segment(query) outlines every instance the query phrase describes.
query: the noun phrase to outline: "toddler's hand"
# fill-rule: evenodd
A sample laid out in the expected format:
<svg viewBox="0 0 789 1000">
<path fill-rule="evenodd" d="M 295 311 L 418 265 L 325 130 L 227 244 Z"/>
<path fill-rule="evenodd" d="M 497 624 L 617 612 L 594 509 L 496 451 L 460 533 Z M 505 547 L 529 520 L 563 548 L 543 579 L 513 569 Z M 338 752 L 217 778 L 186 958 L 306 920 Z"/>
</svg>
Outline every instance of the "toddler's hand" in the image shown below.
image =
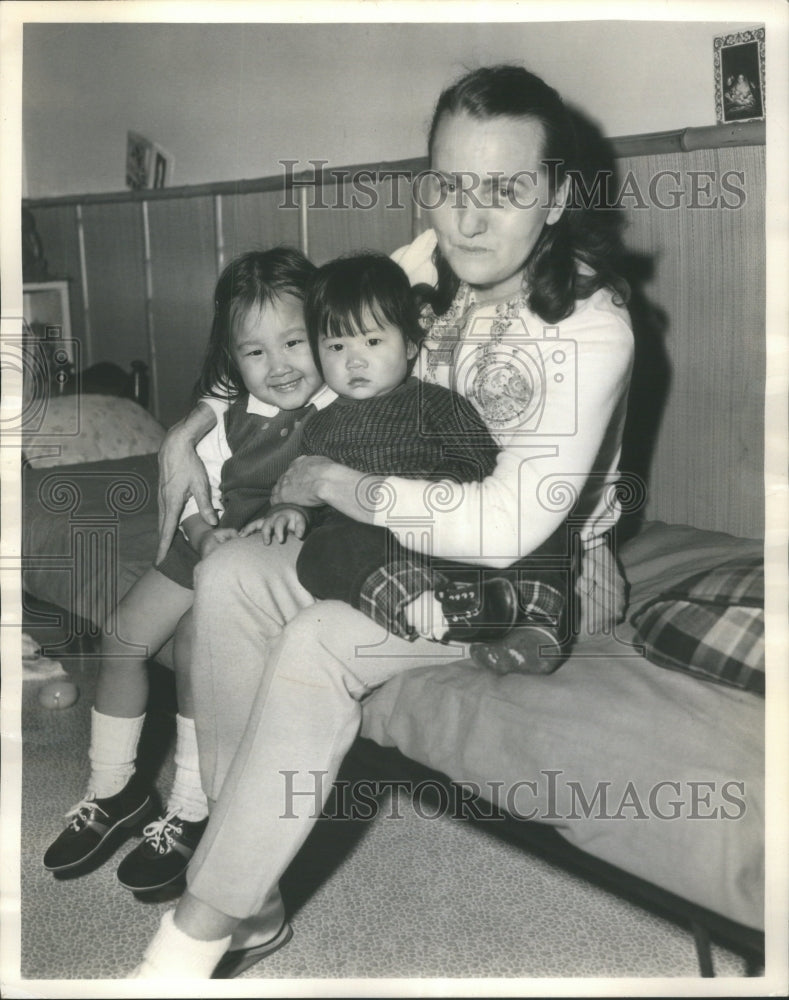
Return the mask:
<svg viewBox="0 0 789 1000">
<path fill-rule="evenodd" d="M 245 526 L 240 533 L 242 538 L 256 532 L 260 533 L 265 544 L 270 544 L 274 536 L 282 544 L 290 533 L 298 538 L 303 538 L 307 525 L 307 521 L 303 512 L 297 508 L 286 507 L 277 510 L 262 518 L 256 519 Z"/>
<path fill-rule="evenodd" d="M 236 529 L 230 528 L 218 528 L 208 532 L 204 535 L 200 543 L 200 553 L 201 559 L 205 559 L 208 555 L 225 542 L 235 538 L 239 537 L 239 533 Z"/>
<path fill-rule="evenodd" d="M 252 520 L 240 529 L 239 536 L 243 538 L 255 533 L 260 532 L 266 522 L 266 517 L 262 517 Z"/>
</svg>

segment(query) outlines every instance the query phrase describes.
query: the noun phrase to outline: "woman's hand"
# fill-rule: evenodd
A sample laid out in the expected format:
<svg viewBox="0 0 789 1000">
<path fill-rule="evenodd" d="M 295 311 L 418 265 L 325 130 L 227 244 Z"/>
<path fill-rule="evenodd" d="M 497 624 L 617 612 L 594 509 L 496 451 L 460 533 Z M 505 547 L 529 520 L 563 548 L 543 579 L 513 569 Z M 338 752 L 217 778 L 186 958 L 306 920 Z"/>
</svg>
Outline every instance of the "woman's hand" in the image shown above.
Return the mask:
<svg viewBox="0 0 789 1000">
<path fill-rule="evenodd" d="M 321 456 L 304 456 L 295 459 L 284 474 L 280 478 L 274 488 L 271 500 L 273 505 L 281 503 L 293 503 L 308 507 L 321 506 L 326 502 L 321 496 L 319 492 L 328 470 L 335 465 L 331 460 Z"/>
<path fill-rule="evenodd" d="M 198 405 L 185 420 L 176 425 L 168 431 L 159 452 L 159 487 L 158 494 L 159 516 L 159 543 L 155 563 L 161 562 L 171 545 L 183 507 L 189 496 L 194 497 L 201 517 L 210 525 L 216 525 L 218 521 L 211 501 L 210 488 L 204 465 L 195 452 L 195 444 L 216 424 L 216 415 L 208 406 Z"/>
<path fill-rule="evenodd" d="M 372 524 L 374 520 L 374 510 L 369 503 L 362 503 L 363 485 L 370 477 L 321 456 L 303 456 L 296 459 L 276 484 L 272 496 L 272 504 L 297 504 L 304 507 L 327 505 L 359 522 Z"/>
</svg>

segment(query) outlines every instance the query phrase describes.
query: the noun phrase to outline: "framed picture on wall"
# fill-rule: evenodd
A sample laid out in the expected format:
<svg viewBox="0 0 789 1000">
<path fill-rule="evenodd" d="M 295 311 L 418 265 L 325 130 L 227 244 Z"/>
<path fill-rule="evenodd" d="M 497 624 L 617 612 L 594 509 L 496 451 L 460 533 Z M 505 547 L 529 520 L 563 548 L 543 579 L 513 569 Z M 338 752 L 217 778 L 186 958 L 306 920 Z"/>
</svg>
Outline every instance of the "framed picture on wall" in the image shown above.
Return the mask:
<svg viewBox="0 0 789 1000">
<path fill-rule="evenodd" d="M 169 169 L 167 158 L 160 150 L 155 151 L 154 165 L 153 188 L 164 188 L 168 179 Z"/>
<path fill-rule="evenodd" d="M 765 32 L 764 27 L 750 30 L 714 37 L 714 55 L 716 119 L 719 124 L 759 120 L 765 120 Z"/>
<path fill-rule="evenodd" d="M 162 188 L 171 182 L 174 158 L 157 145 L 138 133 L 129 130 L 127 134 L 126 185 L 133 190 L 149 188 Z"/>
<path fill-rule="evenodd" d="M 150 186 L 151 168 L 153 157 L 153 144 L 143 136 L 130 130 L 127 134 L 126 179 L 126 185 L 133 190 L 143 189 Z"/>
</svg>

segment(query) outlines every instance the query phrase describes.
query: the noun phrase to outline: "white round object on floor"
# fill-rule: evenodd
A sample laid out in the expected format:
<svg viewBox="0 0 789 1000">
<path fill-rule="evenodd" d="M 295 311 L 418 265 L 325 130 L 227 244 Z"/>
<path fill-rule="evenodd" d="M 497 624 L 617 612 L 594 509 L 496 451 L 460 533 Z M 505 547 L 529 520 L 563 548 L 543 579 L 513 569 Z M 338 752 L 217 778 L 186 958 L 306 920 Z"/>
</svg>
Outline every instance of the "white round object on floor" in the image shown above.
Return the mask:
<svg viewBox="0 0 789 1000">
<path fill-rule="evenodd" d="M 42 706 L 51 709 L 63 709 L 72 706 L 77 700 L 79 696 L 79 689 L 72 681 L 65 679 L 57 679 L 44 684 L 39 693 L 39 700 Z"/>
</svg>

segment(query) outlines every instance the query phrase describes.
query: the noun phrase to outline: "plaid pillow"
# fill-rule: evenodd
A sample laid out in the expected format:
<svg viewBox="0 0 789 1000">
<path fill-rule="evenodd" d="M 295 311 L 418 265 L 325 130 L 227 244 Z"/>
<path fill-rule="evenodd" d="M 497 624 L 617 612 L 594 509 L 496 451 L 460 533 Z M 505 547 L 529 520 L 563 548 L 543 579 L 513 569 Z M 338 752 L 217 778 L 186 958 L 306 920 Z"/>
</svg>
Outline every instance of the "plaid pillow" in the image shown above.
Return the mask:
<svg viewBox="0 0 789 1000">
<path fill-rule="evenodd" d="M 674 586 L 643 606 L 631 619 L 636 631 L 636 641 L 644 644 L 646 657 L 655 664 L 765 695 L 764 655 L 764 576 L 762 559 L 738 558 L 692 577 Z"/>
</svg>

